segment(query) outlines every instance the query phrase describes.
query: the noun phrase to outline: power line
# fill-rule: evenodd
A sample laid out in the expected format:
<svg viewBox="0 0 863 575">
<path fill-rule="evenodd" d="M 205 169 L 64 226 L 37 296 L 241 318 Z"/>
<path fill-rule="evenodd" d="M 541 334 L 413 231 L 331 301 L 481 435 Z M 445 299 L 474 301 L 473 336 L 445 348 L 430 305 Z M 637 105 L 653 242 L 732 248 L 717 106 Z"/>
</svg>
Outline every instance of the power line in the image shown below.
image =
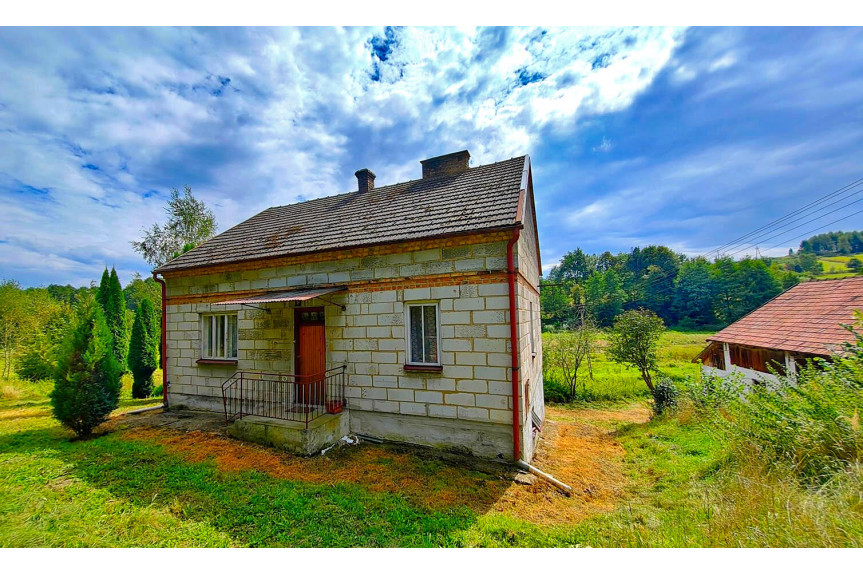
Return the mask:
<svg viewBox="0 0 863 575">
<path fill-rule="evenodd" d="M 808 217 L 863 192 L 863 188 L 846 195 L 846 192 L 863 183 L 863 178 L 861 178 L 762 226 L 734 240 L 696 257 L 709 258 L 713 253 L 718 255 L 724 250 L 742 245 L 743 247 L 727 255 L 732 256 L 748 248 L 756 240 L 766 241 L 786 234 L 807 224 L 844 209 L 863 200 L 863 198 L 850 202 L 819 216 L 810 218 L 795 226 L 778 233 L 774 233 L 800 221 L 801 217 Z M 784 240 L 778 244 L 767 249 L 773 249 L 788 241 L 798 239 L 859 214 L 863 213 L 861 210 L 817 227 L 798 236 Z M 651 278 L 642 288 L 647 289 L 667 281 L 676 272 L 668 271 L 658 277 Z M 672 289 L 674 285 L 669 285 L 652 295 L 660 295 Z M 834 200 L 812 212 L 811 209 L 831 199 Z M 544 284 L 558 286 L 563 284 Z M 774 234 L 765 238 L 765 234 Z"/>
<path fill-rule="evenodd" d="M 708 257 L 714 253 L 719 253 L 724 250 L 734 246 L 758 233 L 768 229 L 774 227 L 778 224 L 830 199 L 845 192 L 849 189 L 863 183 L 863 177 L 834 191 L 787 214 L 727 243 L 705 253 L 701 257 Z"/>
</svg>

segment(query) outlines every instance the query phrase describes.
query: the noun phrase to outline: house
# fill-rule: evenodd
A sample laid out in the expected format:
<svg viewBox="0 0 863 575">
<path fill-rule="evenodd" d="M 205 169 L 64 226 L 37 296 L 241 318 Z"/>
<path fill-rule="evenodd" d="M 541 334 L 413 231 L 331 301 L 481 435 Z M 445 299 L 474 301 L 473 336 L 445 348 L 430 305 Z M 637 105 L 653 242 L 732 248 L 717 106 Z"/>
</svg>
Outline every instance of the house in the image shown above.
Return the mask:
<svg viewBox="0 0 863 575">
<path fill-rule="evenodd" d="M 813 358 L 826 358 L 840 350 L 843 343 L 853 341 L 853 335 L 842 326 L 855 323 L 854 311 L 863 308 L 863 276 L 836 280 L 811 281 L 798 284 L 707 339 L 709 344 L 696 359 L 702 361 L 702 373 L 726 377 L 735 372 L 740 373 L 745 379 L 764 382 L 777 380 L 771 369 L 779 374 L 794 374 L 800 365 Z"/>
<path fill-rule="evenodd" d="M 376 188 L 374 172 L 357 170 L 358 191 L 268 209 L 157 268 L 153 276 L 163 284 L 165 403 L 171 407 L 223 411 L 236 435 L 312 453 L 348 432 L 469 453 L 481 457 L 531 461 L 536 434 L 544 419 L 539 302 L 540 258 L 529 156 L 471 168 L 467 150 L 421 161 L 422 178 Z"/>
</svg>

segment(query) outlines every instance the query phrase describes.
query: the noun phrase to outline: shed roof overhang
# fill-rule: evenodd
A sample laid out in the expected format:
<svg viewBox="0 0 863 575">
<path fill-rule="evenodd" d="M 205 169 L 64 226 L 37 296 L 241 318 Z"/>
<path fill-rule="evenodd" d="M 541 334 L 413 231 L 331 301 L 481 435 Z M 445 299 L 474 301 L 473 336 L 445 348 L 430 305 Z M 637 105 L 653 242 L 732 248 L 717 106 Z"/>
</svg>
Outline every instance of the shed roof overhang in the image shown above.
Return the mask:
<svg viewBox="0 0 863 575">
<path fill-rule="evenodd" d="M 336 287 L 314 288 L 301 289 L 276 292 L 271 292 L 259 295 L 230 299 L 218 302 L 213 302 L 219 305 L 242 305 L 252 307 L 262 304 L 270 303 L 293 302 L 301 302 L 338 292 L 347 290 L 346 286 L 338 286 Z"/>
</svg>

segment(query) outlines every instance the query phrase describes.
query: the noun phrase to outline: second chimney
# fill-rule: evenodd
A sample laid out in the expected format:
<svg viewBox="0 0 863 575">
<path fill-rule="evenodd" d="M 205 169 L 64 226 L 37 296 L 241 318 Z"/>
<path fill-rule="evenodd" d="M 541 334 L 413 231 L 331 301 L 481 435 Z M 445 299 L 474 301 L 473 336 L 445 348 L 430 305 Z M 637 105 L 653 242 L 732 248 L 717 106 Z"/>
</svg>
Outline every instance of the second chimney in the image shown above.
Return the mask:
<svg viewBox="0 0 863 575">
<path fill-rule="evenodd" d="M 358 182 L 358 190 L 361 192 L 368 192 L 374 188 L 374 181 L 376 177 L 374 173 L 367 169 L 362 169 L 355 172 Z"/>
<path fill-rule="evenodd" d="M 456 152 L 420 161 L 422 168 L 422 179 L 428 179 L 443 176 L 455 175 L 469 170 L 469 162 L 470 154 L 466 149 L 462 151 Z"/>
</svg>

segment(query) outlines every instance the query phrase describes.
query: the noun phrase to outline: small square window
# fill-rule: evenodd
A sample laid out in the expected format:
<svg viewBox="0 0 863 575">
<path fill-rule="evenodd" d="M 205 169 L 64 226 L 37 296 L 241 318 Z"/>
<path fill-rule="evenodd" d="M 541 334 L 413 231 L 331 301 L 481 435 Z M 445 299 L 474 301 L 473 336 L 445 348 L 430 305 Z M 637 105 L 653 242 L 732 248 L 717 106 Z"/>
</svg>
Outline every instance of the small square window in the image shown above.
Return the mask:
<svg viewBox="0 0 863 575">
<path fill-rule="evenodd" d="M 440 365 L 439 354 L 439 328 L 438 305 L 431 303 L 407 305 L 408 327 L 406 331 L 407 337 L 408 363 L 416 365 Z"/>
<path fill-rule="evenodd" d="M 237 314 L 202 315 L 202 359 L 227 359 L 232 360 L 237 358 L 237 343 L 238 339 Z"/>
</svg>

